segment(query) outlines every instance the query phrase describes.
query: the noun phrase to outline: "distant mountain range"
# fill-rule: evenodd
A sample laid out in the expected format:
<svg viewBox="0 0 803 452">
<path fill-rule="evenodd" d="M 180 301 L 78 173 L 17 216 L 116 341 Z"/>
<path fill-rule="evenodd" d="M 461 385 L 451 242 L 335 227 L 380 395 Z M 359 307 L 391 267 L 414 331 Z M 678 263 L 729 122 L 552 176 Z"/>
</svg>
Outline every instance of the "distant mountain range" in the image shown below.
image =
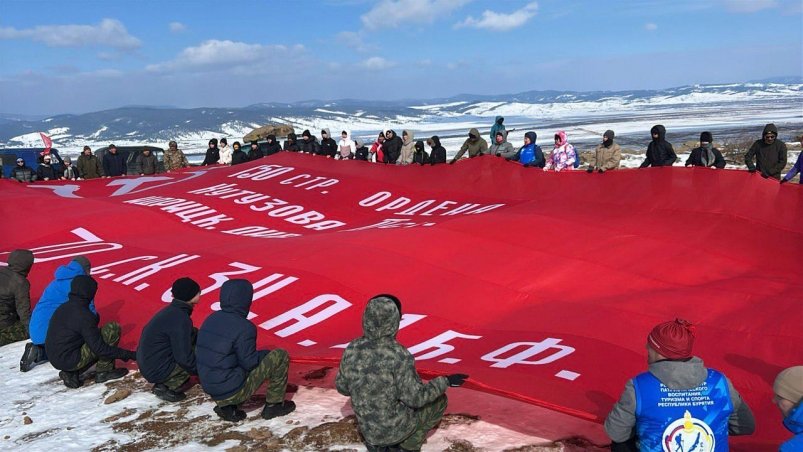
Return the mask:
<svg viewBox="0 0 803 452">
<path fill-rule="evenodd" d="M 164 106 L 132 106 L 76 115 L 69 114 L 46 117 L 0 114 L 0 146 L 39 146 L 39 131 L 49 134 L 58 146 L 72 146 L 85 143 L 129 142 L 134 143 L 175 140 L 197 140 L 214 136 L 226 136 L 239 139 L 254 128 L 271 123 L 289 123 L 299 132 L 305 128 L 336 127 L 349 127 L 354 131 L 376 131 L 388 126 L 403 126 L 421 124 L 469 122 L 498 115 L 524 118 L 555 119 L 589 115 L 624 114 L 631 111 L 640 113 L 692 106 L 743 103 L 769 105 L 778 103 L 803 105 L 803 79 L 795 77 L 743 83 L 686 86 L 660 90 L 602 91 L 579 92 L 546 90 L 500 95 L 484 95 L 464 94 L 440 99 L 387 101 L 344 99 L 333 101 L 312 100 L 290 103 L 261 103 L 239 108 L 197 108 L 187 109 Z"/>
</svg>

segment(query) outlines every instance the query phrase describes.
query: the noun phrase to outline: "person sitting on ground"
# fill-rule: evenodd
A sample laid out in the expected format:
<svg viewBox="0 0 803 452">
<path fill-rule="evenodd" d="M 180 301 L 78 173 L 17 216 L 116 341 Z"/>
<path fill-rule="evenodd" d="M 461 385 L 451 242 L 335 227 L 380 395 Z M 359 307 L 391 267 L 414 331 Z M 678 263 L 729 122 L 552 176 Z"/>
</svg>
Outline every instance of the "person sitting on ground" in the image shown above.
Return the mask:
<svg viewBox="0 0 803 452">
<path fill-rule="evenodd" d="M 155 155 L 151 151 L 149 147 L 144 147 L 142 153 L 137 158 L 137 163 L 139 167 L 139 171 L 141 176 L 150 175 L 155 175 L 158 171 L 158 161 Z"/>
<path fill-rule="evenodd" d="M 224 137 L 219 140 L 219 154 L 220 158 L 218 163 L 227 165 L 231 165 L 232 161 L 232 148 L 228 146 L 227 138 Z"/>
<path fill-rule="evenodd" d="M 249 161 L 253 161 L 264 157 L 264 154 L 260 146 L 257 141 L 251 141 L 250 145 L 250 149 L 248 153 L 248 157 Z"/>
<path fill-rule="evenodd" d="M 371 155 L 371 160 L 377 163 L 384 163 L 384 156 L 383 145 L 385 141 L 385 135 L 383 132 L 379 132 L 377 139 L 373 143 L 369 151 Z"/>
<path fill-rule="evenodd" d="M 321 140 L 320 145 L 318 151 L 319 155 L 322 155 L 331 158 L 335 158 L 338 152 L 338 148 L 337 143 L 331 136 L 330 132 L 328 128 L 321 129 Z"/>
<path fill-rule="evenodd" d="M 591 173 L 595 170 L 601 173 L 610 170 L 614 170 L 618 168 L 621 160 L 621 147 L 614 141 L 615 135 L 613 130 L 606 130 L 603 136 L 603 140 L 596 148 L 592 156 L 587 172 Z"/>
<path fill-rule="evenodd" d="M 713 146 L 713 135 L 709 132 L 706 131 L 701 133 L 700 138 L 700 146 L 691 150 L 690 156 L 688 158 L 685 163 L 685 167 L 692 166 L 713 167 L 719 169 L 725 168 L 726 163 L 720 151 Z"/>
<path fill-rule="evenodd" d="M 81 179 L 89 180 L 102 177 L 103 173 L 101 168 L 101 164 L 98 158 L 91 152 L 91 148 L 88 146 L 84 146 L 82 152 L 77 161 L 77 169 Z"/>
<path fill-rule="evenodd" d="M 79 179 L 79 174 L 77 169 L 72 164 L 71 157 L 64 157 L 63 159 L 64 167 L 64 171 L 63 169 L 61 180 L 71 180 L 75 181 Z"/>
<path fill-rule="evenodd" d="M 43 158 L 37 169 L 36 176 L 37 174 L 37 180 L 49 181 L 52 180 L 59 180 L 60 176 L 53 166 L 51 164 L 52 159 L 51 155 L 47 154 Z"/>
<path fill-rule="evenodd" d="M 154 315 L 143 328 L 137 349 L 137 362 L 142 376 L 149 382 L 154 384 L 152 391 L 158 398 L 170 402 L 179 402 L 187 397 L 180 389 L 192 375 L 197 375 L 195 347 L 197 331 L 193 326 L 191 316 L 194 306 L 200 301 L 201 289 L 197 282 L 187 277 L 176 279 L 171 289 L 173 301 Z"/>
<path fill-rule="evenodd" d="M 351 139 L 349 131 L 345 130 L 341 132 L 341 139 L 338 145 L 338 152 L 336 156 L 339 160 L 348 159 L 353 159 L 356 152 L 356 147 L 353 140 Z"/>
<path fill-rule="evenodd" d="M 402 139 L 398 136 L 394 130 L 388 129 L 385 133 L 385 140 L 382 146 L 382 148 L 384 155 L 384 163 L 391 164 L 397 164 L 398 161 L 401 154 L 401 150 L 403 143 Z"/>
<path fill-rule="evenodd" d="M 491 127 L 489 136 L 492 143 L 496 143 L 496 137 L 499 132 L 504 132 L 503 136 L 506 137 L 507 133 L 506 129 L 503 123 L 505 118 L 501 116 L 496 116 L 495 121 L 492 127 Z M 491 155 L 495 155 L 495 153 L 491 153 Z"/>
<path fill-rule="evenodd" d="M 281 151 L 282 149 L 281 145 L 277 142 L 275 134 L 269 134 L 266 139 L 267 140 L 267 144 L 265 152 L 265 155 L 268 156 L 272 155 Z"/>
<path fill-rule="evenodd" d="M 572 145 L 568 143 L 567 136 L 564 130 L 559 130 L 554 136 L 554 146 L 547 159 L 544 167 L 544 171 L 548 171 L 553 170 L 557 172 L 564 170 L 569 170 L 573 169 L 574 163 L 578 157 L 575 149 Z"/>
<path fill-rule="evenodd" d="M 390 450 L 413 451 L 420 450 L 428 432 L 440 422 L 447 406 L 446 389 L 462 385 L 468 376 L 463 373 L 437 377 L 424 384 L 416 371 L 413 356 L 396 338 L 401 318 L 401 304 L 398 298 L 392 295 L 382 294 L 374 297 L 367 303 L 362 319 L 363 335 L 350 342 L 342 356 L 335 382 L 337 391 L 344 396 L 351 397 L 351 403 L 357 418 L 358 427 L 369 451 Z"/>
<path fill-rule="evenodd" d="M 102 162 L 103 168 L 103 173 L 106 178 L 112 177 L 125 176 L 127 175 L 127 164 L 125 159 L 118 151 L 115 145 L 111 143 L 103 156 Z"/>
<path fill-rule="evenodd" d="M 430 165 L 443 164 L 447 162 L 446 152 L 445 148 L 441 145 L 440 138 L 436 135 L 427 140 L 427 144 L 430 148 L 429 163 Z"/>
<path fill-rule="evenodd" d="M 368 148 L 361 139 L 355 139 L 355 146 L 356 149 L 355 154 L 355 160 L 368 161 L 369 159 L 369 152 Z"/>
<path fill-rule="evenodd" d="M 168 150 L 165 152 L 164 159 L 165 170 L 168 172 L 188 167 L 189 163 L 183 152 L 177 147 L 177 143 L 174 141 L 169 141 Z"/>
<path fill-rule="evenodd" d="M 26 249 L 19 249 L 11 252 L 7 259 L 7 266 L 0 267 L 0 347 L 15 342 L 24 340 L 29 337 L 29 325 L 31 313 L 30 302 L 30 284 L 27 277 L 34 263 L 33 253 Z"/>
<path fill-rule="evenodd" d="M 298 143 L 296 133 L 289 133 L 283 147 L 284 151 L 297 152 L 301 152 L 302 150 Z"/>
<path fill-rule="evenodd" d="M 309 130 L 304 130 L 302 133 L 302 139 L 300 145 L 301 152 L 314 155 L 318 155 L 320 152 L 320 146 L 315 136 L 313 136 Z"/>
<path fill-rule="evenodd" d="M 773 401 L 779 409 L 784 417 L 783 424 L 788 430 L 792 432 L 795 436 L 787 441 L 780 445 L 779 452 L 788 452 L 803 451 L 803 402 L 803 370 L 803 366 L 794 366 L 781 371 L 777 376 L 773 386 L 774 396 Z"/>
<path fill-rule="evenodd" d="M 499 157 L 506 158 L 511 158 L 516 154 L 516 150 L 514 149 L 512 144 L 508 142 L 506 138 L 508 132 L 504 131 L 498 131 L 493 139 L 493 143 L 489 149 L 489 154 Z"/>
<path fill-rule="evenodd" d="M 424 142 L 420 140 L 415 142 L 415 151 L 413 157 L 413 163 L 417 164 L 422 165 L 429 163 L 429 156 L 425 150 Z"/>
<path fill-rule="evenodd" d="M 289 359 L 288 353 L 284 349 L 256 350 L 257 329 L 255 325 L 247 319 L 253 296 L 253 287 L 249 281 L 242 279 L 231 279 L 223 283 L 220 292 L 220 311 L 214 312 L 206 318 L 199 330 L 196 350 L 197 366 L 202 387 L 216 403 L 215 413 L 224 420 L 235 422 L 245 419 L 247 415 L 237 406 L 250 398 L 265 381 L 269 382 L 265 397 L 266 403 L 261 414 L 264 420 L 286 415 L 295 409 L 295 403 L 284 399 L 288 375 Z"/>
<path fill-rule="evenodd" d="M 536 132 L 532 131 L 527 131 L 524 136 L 524 145 L 512 156 L 506 160 L 517 161 L 525 167 L 533 167 L 544 168 L 546 161 L 542 149 L 536 144 L 537 136 Z"/>
<path fill-rule="evenodd" d="M 767 178 L 772 177 L 776 179 L 781 179 L 781 174 L 787 163 L 787 148 L 785 143 L 777 138 L 778 134 L 777 127 L 771 123 L 765 126 L 763 132 L 763 139 L 755 141 L 748 151 L 745 156 L 745 162 L 750 173 L 754 173 L 757 169 L 763 178 Z"/>
<path fill-rule="evenodd" d="M 31 314 L 29 329 L 31 342 L 27 344 L 20 365 L 20 370 L 25 373 L 38 364 L 47 360 L 45 349 L 45 342 L 50 321 L 56 309 L 68 300 L 73 279 L 80 275 L 90 275 L 91 269 L 91 262 L 84 256 L 77 256 L 68 263 L 57 268 L 54 274 L 54 278 L 46 287 Z M 94 300 L 90 300 L 89 309 L 95 315 Z"/>
<path fill-rule="evenodd" d="M 780 181 L 781 184 L 788 182 L 792 179 L 798 174 L 801 174 L 801 176 L 798 183 L 803 184 L 803 149 L 798 155 L 795 163 L 790 170 Z M 803 134 L 801 134 L 798 139 L 800 142 L 802 150 L 803 148 Z"/>
<path fill-rule="evenodd" d="M 402 146 L 400 150 L 400 154 L 399 158 L 397 162 L 398 165 L 407 165 L 413 163 L 413 156 L 415 152 L 414 132 L 409 130 L 403 130 L 402 135 Z"/>
<path fill-rule="evenodd" d="M 205 157 L 201 165 L 204 166 L 213 165 L 219 163 L 220 157 L 218 146 L 218 140 L 215 138 L 211 138 L 208 143 L 208 148 L 206 151 Z"/>
<path fill-rule="evenodd" d="M 468 137 L 464 142 L 460 149 L 453 159 L 449 163 L 453 164 L 457 161 L 468 151 L 469 158 L 473 158 L 488 153 L 488 145 L 486 141 L 480 137 L 478 129 L 472 128 L 469 132 Z"/>
<path fill-rule="evenodd" d="M 666 166 L 672 166 L 677 159 L 673 146 L 665 139 L 666 133 L 666 128 L 662 125 L 656 125 L 651 128 L 651 134 L 652 140 L 647 149 L 645 161 L 640 166 L 640 168 Z"/>
<path fill-rule="evenodd" d="M 695 336 L 695 327 L 685 320 L 677 319 L 656 325 L 646 338 L 648 371 L 640 374 L 628 381 L 620 398 L 606 418 L 604 426 L 606 432 L 613 442 L 611 451 L 662 450 L 661 444 L 665 441 L 674 444 L 690 444 L 695 440 L 691 433 L 684 433 L 683 425 L 688 421 L 700 427 L 693 434 L 705 443 L 700 444 L 700 450 L 713 450 L 713 444 L 727 444 L 729 435 L 749 435 L 755 430 L 755 421 L 750 409 L 725 375 L 713 369 L 706 368 L 701 358 L 691 355 Z M 664 403 L 667 389 L 672 392 L 672 404 Z"/>
<path fill-rule="evenodd" d="M 128 368 L 115 368 L 115 359 L 127 361 L 136 360 L 136 352 L 117 347 L 121 334 L 121 326 L 115 322 L 107 322 L 99 329 L 100 316 L 89 309 L 89 305 L 95 297 L 98 288 L 97 283 L 90 275 L 78 275 L 72 281 L 68 300 L 56 309 L 52 316 L 47 332 L 45 344 L 47 357 L 54 368 L 60 370 L 59 376 L 66 387 L 74 389 L 82 386 L 81 374 L 92 365 L 96 363 L 96 384 L 125 376 L 128 372 Z"/>
<path fill-rule="evenodd" d="M 248 162 L 249 161 L 248 156 L 241 148 L 239 141 L 235 141 L 232 146 L 232 165 L 235 165 Z"/>
<path fill-rule="evenodd" d="M 17 158 L 16 165 L 12 170 L 10 174 L 10 178 L 22 183 L 24 182 L 29 183 L 36 181 L 37 176 L 33 169 L 26 165 L 23 158 Z"/>
</svg>

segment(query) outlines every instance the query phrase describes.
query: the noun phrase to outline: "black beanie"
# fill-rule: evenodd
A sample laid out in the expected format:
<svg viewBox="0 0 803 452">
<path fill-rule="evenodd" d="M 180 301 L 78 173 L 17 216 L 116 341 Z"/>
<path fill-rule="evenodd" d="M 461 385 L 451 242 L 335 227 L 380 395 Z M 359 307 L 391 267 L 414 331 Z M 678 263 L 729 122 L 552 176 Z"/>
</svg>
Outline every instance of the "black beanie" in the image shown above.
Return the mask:
<svg viewBox="0 0 803 452">
<path fill-rule="evenodd" d="M 700 138 L 700 142 L 704 142 L 711 143 L 713 142 L 713 138 L 711 133 L 707 131 L 701 133 Z"/>
<path fill-rule="evenodd" d="M 187 302 L 193 299 L 201 290 L 199 284 L 190 278 L 186 277 L 178 279 L 173 283 L 171 292 L 175 299 Z"/>
</svg>

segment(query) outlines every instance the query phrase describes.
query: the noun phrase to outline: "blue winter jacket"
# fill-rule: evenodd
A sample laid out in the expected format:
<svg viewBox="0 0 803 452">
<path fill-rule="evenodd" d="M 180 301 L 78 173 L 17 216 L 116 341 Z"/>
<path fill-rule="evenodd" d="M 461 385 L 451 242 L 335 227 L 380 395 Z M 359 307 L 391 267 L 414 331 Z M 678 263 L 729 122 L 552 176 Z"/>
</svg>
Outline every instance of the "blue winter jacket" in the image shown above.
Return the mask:
<svg viewBox="0 0 803 452">
<path fill-rule="evenodd" d="M 67 301 L 72 281 L 76 276 L 85 274 L 83 269 L 79 263 L 71 260 L 68 264 L 58 267 L 54 274 L 55 278 L 45 289 L 40 299 L 36 304 L 31 314 L 29 326 L 30 340 L 37 345 L 44 345 L 50 320 L 53 314 L 58 307 Z M 92 313 L 96 314 L 94 300 L 91 300 L 89 306 Z"/>
<path fill-rule="evenodd" d="M 783 425 L 795 435 L 795 436 L 781 445 L 779 451 L 782 452 L 786 452 L 803 451 L 803 403 L 799 403 L 789 414 L 784 420 Z"/>
<path fill-rule="evenodd" d="M 202 388 L 215 400 L 223 400 L 229 398 L 242 388 L 250 371 L 257 367 L 262 359 L 268 354 L 267 350 L 256 350 L 257 329 L 255 325 L 247 319 L 253 296 L 253 286 L 247 280 L 235 279 L 226 281 L 221 288 L 220 295 L 221 310 L 213 313 L 205 320 L 199 330 L 196 348 L 196 357 L 198 373 Z"/>
</svg>

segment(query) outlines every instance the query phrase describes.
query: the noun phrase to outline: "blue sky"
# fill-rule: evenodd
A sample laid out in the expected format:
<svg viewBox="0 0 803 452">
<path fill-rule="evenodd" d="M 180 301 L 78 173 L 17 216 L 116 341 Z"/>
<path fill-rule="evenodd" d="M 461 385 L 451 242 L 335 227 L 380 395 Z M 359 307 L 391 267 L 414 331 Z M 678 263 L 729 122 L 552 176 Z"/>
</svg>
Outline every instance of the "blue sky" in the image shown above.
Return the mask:
<svg viewBox="0 0 803 452">
<path fill-rule="evenodd" d="M 260 102 L 347 98 L 386 99 L 445 97 L 461 93 L 496 94 L 549 89 L 586 91 L 661 88 L 698 83 L 731 82 L 803 74 L 803 1 L 799 0 L 503 0 L 492 2 L 476 0 L 404 0 L 150 1 L 84 0 L 68 1 L 0 0 L 0 112 L 26 114 L 80 113 L 128 105 L 215 106 L 238 107 Z"/>
</svg>

